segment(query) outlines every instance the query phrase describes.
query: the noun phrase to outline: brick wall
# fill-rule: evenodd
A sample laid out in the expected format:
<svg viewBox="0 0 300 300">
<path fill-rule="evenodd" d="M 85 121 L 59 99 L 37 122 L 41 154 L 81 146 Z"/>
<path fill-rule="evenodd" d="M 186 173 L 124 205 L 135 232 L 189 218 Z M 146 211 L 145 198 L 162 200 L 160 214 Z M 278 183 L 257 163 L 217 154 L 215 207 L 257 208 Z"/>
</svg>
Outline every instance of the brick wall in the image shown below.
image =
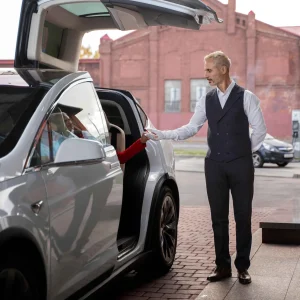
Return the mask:
<svg viewBox="0 0 300 300">
<path fill-rule="evenodd" d="M 200 31 L 195 31 L 176 28 L 162 27 L 151 28 L 135 32 L 115 41 L 107 41 L 100 45 L 102 78 L 101 85 L 130 90 L 137 97 L 141 99 L 141 103 L 154 124 L 161 129 L 170 129 L 186 124 L 192 116 L 190 109 L 190 79 L 204 77 L 203 66 L 203 56 L 212 51 L 221 50 L 228 54 L 232 61 L 231 75 L 237 79 L 237 83 L 257 94 L 261 102 L 269 133 L 278 137 L 287 138 L 291 135 L 291 110 L 300 108 L 300 85 L 299 46 L 300 36 L 296 34 L 257 21 L 252 11 L 247 15 L 240 14 L 235 12 L 235 0 L 230 0 L 228 6 L 213 0 L 208 0 L 207 4 L 218 12 L 219 17 L 224 19 L 224 24 L 203 25 Z M 181 113 L 164 113 L 164 101 L 165 95 L 164 82 L 171 79 L 181 80 Z M 197 135 L 206 136 L 206 125 Z"/>
</svg>

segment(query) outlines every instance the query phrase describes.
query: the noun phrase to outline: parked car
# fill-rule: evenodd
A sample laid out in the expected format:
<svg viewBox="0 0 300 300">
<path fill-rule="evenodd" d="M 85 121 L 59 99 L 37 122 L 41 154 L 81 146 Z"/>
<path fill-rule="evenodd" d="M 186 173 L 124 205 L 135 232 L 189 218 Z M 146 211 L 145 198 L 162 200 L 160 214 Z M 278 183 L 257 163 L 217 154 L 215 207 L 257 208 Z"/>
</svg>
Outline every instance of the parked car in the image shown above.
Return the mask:
<svg viewBox="0 0 300 300">
<path fill-rule="evenodd" d="M 262 145 L 259 150 L 253 153 L 253 163 L 255 168 L 259 168 L 263 167 L 264 163 L 271 163 L 276 164 L 280 167 L 285 167 L 290 162 L 294 159 L 294 150 L 292 145 L 274 138 L 274 137 L 269 134 L 267 134 Z"/>
<path fill-rule="evenodd" d="M 149 140 L 147 148 L 121 167 L 115 151 L 124 149 L 140 138 L 144 128 L 153 126 L 146 114 L 129 91 L 95 88 L 89 73 L 77 71 L 82 36 L 88 31 L 103 29 L 136 29 L 159 25 L 169 25 L 198 30 L 202 23 L 221 22 L 214 11 L 199 1 L 185 0 L 104 0 L 100 1 L 70 0 L 23 0 L 16 51 L 14 71 L 6 72 L 5 78 L 0 80 L 0 254 L 0 277 L 1 299 L 57 300 L 69 298 L 84 299 L 115 277 L 145 263 L 147 271 L 154 269 L 160 273 L 168 272 L 173 263 L 176 251 L 179 208 L 179 194 L 174 172 L 175 163 L 172 145 L 169 141 L 154 142 Z"/>
</svg>

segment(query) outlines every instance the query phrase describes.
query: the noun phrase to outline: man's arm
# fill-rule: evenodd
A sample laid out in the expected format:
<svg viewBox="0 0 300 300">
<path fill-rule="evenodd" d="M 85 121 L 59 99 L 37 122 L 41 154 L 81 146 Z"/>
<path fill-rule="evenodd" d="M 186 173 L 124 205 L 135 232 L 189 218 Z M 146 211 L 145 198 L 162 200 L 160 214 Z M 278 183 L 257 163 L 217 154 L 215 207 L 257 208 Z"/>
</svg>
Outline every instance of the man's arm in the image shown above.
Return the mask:
<svg viewBox="0 0 300 300">
<path fill-rule="evenodd" d="M 149 131 L 153 133 L 155 134 L 153 135 L 149 134 L 145 134 L 151 139 L 156 140 L 168 139 L 177 140 L 184 140 L 195 135 L 201 128 L 203 126 L 207 119 L 205 106 L 206 96 L 204 96 L 197 102 L 196 106 L 195 111 L 193 115 L 188 124 L 185 125 L 179 128 L 172 130 L 166 130 L 162 131 L 154 129 L 146 129 Z"/>
<path fill-rule="evenodd" d="M 267 131 L 267 130 L 262 112 L 260 106 L 260 102 L 257 96 L 255 95 L 251 92 L 247 90 L 245 90 L 244 101 L 244 106 L 245 112 L 248 118 L 249 123 L 251 126 L 253 130 L 253 131 L 251 135 L 252 153 L 258 150 L 261 146 L 265 138 Z"/>
</svg>

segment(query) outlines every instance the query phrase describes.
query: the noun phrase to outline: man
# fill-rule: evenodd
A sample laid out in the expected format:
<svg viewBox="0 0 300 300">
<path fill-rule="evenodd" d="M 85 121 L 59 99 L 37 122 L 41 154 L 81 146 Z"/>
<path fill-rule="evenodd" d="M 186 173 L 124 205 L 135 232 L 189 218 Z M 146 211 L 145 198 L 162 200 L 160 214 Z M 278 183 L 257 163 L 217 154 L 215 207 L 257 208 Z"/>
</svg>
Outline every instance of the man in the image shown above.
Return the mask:
<svg viewBox="0 0 300 300">
<path fill-rule="evenodd" d="M 208 119 L 208 143 L 209 149 L 205 161 L 205 172 L 207 192 L 210 205 L 216 257 L 216 267 L 211 275 L 207 279 L 211 281 L 218 281 L 231 276 L 231 259 L 229 249 L 229 231 L 228 227 L 229 201 L 229 191 L 231 190 L 233 201 L 236 230 L 237 254 L 235 261 L 235 265 L 238 271 L 239 281 L 244 284 L 251 283 L 251 278 L 248 272 L 250 264 L 250 253 L 252 240 L 251 225 L 252 204 L 254 179 L 254 169 L 252 159 L 252 153 L 260 148 L 266 134 L 266 127 L 259 103 L 259 99 L 252 93 L 239 86 L 231 80 L 229 74 L 231 61 L 223 52 L 217 51 L 205 56 L 205 76 L 211 86 L 217 86 L 197 103 L 195 112 L 188 124 L 177 129 L 163 131 L 148 129 L 154 134 L 148 134 L 149 138 L 155 140 L 167 139 L 184 140 L 196 134 Z M 253 130 L 250 139 L 249 123 Z"/>
</svg>

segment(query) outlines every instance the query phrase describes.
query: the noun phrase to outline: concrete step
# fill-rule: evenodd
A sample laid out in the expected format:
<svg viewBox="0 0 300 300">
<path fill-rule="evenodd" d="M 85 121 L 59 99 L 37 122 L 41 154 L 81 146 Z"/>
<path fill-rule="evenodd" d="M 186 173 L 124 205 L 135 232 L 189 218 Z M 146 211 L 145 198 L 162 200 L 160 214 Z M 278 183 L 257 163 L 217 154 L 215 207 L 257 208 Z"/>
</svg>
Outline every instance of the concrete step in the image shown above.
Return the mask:
<svg viewBox="0 0 300 300">
<path fill-rule="evenodd" d="M 299 201 L 291 201 L 286 207 L 277 209 L 276 211 L 261 222 L 260 223 L 260 227 L 262 230 L 262 242 L 270 244 L 281 244 L 300 245 L 300 207 Z"/>
</svg>

